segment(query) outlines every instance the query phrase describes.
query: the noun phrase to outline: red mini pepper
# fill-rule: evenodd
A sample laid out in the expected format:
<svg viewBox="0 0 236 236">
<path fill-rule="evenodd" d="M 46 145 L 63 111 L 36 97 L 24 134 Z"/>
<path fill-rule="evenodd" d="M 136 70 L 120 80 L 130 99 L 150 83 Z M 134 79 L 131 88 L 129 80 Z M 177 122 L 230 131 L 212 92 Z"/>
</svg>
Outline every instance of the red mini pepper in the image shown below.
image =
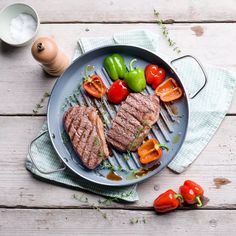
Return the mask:
<svg viewBox="0 0 236 236">
<path fill-rule="evenodd" d="M 196 183 L 190 180 L 186 180 L 184 183 L 184 185 L 180 186 L 180 192 L 182 195 L 185 201 L 189 204 L 193 204 L 197 203 L 197 205 L 198 207 L 202 207 L 202 203 L 201 198 L 203 197 L 204 191 L 202 187 Z"/>
<path fill-rule="evenodd" d="M 166 76 L 166 71 L 162 68 L 161 68 L 154 64 L 148 64 L 145 69 L 145 75 L 147 83 L 151 85 L 153 89 L 156 89 L 158 85 L 160 85 L 164 80 Z"/>
<path fill-rule="evenodd" d="M 91 95 L 97 98 L 100 98 L 106 93 L 107 89 L 104 83 L 103 82 L 101 77 L 95 74 L 88 76 L 88 71 L 90 71 L 94 70 L 94 66 L 87 65 L 85 69 L 85 73 L 84 74 L 85 80 L 83 84 L 84 89 Z"/>
<path fill-rule="evenodd" d="M 157 197 L 154 202 L 153 205 L 156 212 L 163 213 L 171 211 L 175 209 L 180 206 L 183 201 L 183 197 L 179 194 L 178 194 L 171 189 L 168 190 Z"/>
<path fill-rule="evenodd" d="M 117 104 L 121 103 L 121 101 L 125 100 L 128 95 L 129 95 L 129 91 L 127 86 L 125 82 L 126 81 L 120 80 L 116 80 L 111 86 L 108 91 L 107 94 L 108 100 L 113 103 Z"/>
</svg>

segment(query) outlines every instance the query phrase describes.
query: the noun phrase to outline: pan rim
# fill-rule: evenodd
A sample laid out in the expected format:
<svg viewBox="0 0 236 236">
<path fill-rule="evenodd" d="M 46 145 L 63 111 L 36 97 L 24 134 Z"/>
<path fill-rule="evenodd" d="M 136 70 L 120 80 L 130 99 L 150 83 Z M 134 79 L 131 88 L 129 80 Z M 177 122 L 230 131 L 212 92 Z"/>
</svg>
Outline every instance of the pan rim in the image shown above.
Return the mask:
<svg viewBox="0 0 236 236">
<path fill-rule="evenodd" d="M 142 50 L 152 54 L 152 55 L 156 57 L 168 66 L 178 78 L 180 82 L 185 94 L 187 107 L 186 108 L 187 110 L 186 129 L 183 135 L 183 138 L 178 149 L 175 154 L 176 155 L 173 155 L 172 159 L 168 160 L 165 166 L 160 167 L 158 173 L 155 173 L 155 171 L 153 171 L 149 174 L 143 177 L 142 179 L 140 178 L 135 179 L 128 182 L 123 183 L 115 182 L 115 181 L 107 183 L 103 182 L 102 183 L 96 180 L 92 179 L 90 179 L 86 176 L 85 176 L 81 173 L 79 173 L 71 166 L 66 162 L 58 150 L 54 141 L 53 136 L 53 131 L 51 130 L 50 119 L 50 114 L 51 100 L 51 96 L 50 97 L 48 101 L 47 112 L 47 120 L 49 136 L 54 149 L 62 162 L 71 170 L 76 174 L 82 178 L 86 180 L 99 185 L 106 186 L 117 187 L 128 186 L 143 182 L 148 179 L 152 177 L 160 172 L 169 165 L 170 162 L 174 159 L 181 149 L 186 138 L 187 133 L 189 124 L 189 115 L 190 117 L 189 110 L 189 98 L 184 85 L 181 79 L 181 78 L 174 68 L 173 68 L 171 64 L 155 53 L 145 48 L 137 46 L 125 44 L 117 44 L 115 45 L 108 45 L 92 49 L 85 53 L 81 55 L 73 61 L 63 74 L 58 78 L 53 87 L 51 91 L 51 95 L 53 94 L 57 85 L 62 79 L 63 78 L 65 73 L 70 69 L 73 64 L 77 63 L 77 61 L 83 59 L 81 58 L 85 57 L 91 53 L 109 48 L 124 47 L 129 48 L 131 47 L 138 50 Z"/>
</svg>

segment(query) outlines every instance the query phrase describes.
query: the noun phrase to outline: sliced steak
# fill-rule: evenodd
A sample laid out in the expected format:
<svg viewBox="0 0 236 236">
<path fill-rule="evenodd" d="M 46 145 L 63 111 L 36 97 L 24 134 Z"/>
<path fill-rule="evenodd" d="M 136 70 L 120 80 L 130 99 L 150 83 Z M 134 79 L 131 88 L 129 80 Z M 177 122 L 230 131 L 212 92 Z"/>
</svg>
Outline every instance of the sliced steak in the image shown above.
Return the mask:
<svg viewBox="0 0 236 236">
<path fill-rule="evenodd" d="M 77 106 L 72 107 L 67 110 L 64 115 L 64 125 L 65 129 L 69 136 L 72 143 L 74 149 L 78 154 L 84 165 L 90 169 L 93 169 L 97 167 L 103 159 L 106 159 L 109 155 L 108 147 L 107 146 L 104 133 L 103 124 L 97 113 L 96 109 L 92 107 L 81 106 L 77 105 Z"/>
<path fill-rule="evenodd" d="M 158 97 L 154 95 L 150 95 L 143 93 L 131 93 L 127 98 L 122 104 L 116 116 L 112 122 L 112 127 L 107 134 L 107 141 L 120 151 L 136 151 L 150 131 L 151 127 L 159 118 L 160 106 Z"/>
</svg>

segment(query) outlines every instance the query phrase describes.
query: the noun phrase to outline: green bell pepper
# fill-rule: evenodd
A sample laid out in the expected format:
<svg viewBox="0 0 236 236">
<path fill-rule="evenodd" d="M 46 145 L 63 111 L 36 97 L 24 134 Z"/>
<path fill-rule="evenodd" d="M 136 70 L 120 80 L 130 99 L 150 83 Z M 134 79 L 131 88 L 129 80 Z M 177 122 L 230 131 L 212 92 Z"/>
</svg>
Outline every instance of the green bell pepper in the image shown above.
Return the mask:
<svg viewBox="0 0 236 236">
<path fill-rule="evenodd" d="M 125 73 L 124 79 L 127 84 L 129 88 L 135 92 L 140 92 L 144 90 L 146 86 L 146 81 L 144 73 L 144 70 L 141 68 L 134 69 L 133 67 L 133 63 L 134 63 L 138 60 L 134 59 L 130 62 L 129 66 L 130 66 L 129 70 L 130 71 Z"/>
<path fill-rule="evenodd" d="M 123 79 L 124 77 L 125 71 L 126 73 L 126 68 L 124 58 L 120 55 L 116 53 L 106 57 L 104 60 L 104 66 L 107 72 L 113 81 L 114 80 L 118 80 L 119 78 Z"/>
</svg>

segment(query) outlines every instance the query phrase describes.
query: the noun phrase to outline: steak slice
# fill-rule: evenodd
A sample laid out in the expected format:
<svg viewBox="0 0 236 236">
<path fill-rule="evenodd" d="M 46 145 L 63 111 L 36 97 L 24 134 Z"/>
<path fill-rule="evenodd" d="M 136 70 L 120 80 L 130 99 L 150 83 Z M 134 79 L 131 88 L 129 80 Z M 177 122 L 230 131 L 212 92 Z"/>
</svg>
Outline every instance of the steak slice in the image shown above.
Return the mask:
<svg viewBox="0 0 236 236">
<path fill-rule="evenodd" d="M 160 106 L 158 97 L 154 95 L 150 95 L 143 93 L 131 93 L 127 98 L 122 104 L 116 116 L 112 122 L 112 127 L 107 134 L 106 140 L 110 143 L 116 148 L 121 151 L 136 151 L 143 141 L 148 134 L 152 126 L 159 118 Z"/>
<path fill-rule="evenodd" d="M 77 105 L 77 106 L 72 107 L 67 110 L 64 115 L 64 126 L 66 131 L 69 136 L 72 143 L 74 149 L 79 156 L 85 166 L 90 169 L 94 169 L 100 164 L 102 160 L 107 158 L 109 155 L 109 153 L 104 133 L 103 124 L 100 118 L 97 113 L 97 111 L 94 107 L 90 107 L 82 106 Z"/>
</svg>

